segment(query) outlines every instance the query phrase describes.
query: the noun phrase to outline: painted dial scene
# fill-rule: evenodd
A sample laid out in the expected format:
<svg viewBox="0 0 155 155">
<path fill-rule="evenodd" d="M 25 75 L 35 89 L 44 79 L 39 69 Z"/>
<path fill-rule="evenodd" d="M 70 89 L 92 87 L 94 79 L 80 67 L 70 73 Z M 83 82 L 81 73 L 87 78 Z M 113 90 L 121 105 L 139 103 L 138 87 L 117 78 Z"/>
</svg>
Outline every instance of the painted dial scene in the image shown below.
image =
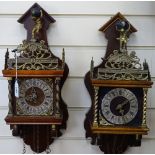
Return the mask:
<svg viewBox="0 0 155 155">
<path fill-rule="evenodd" d="M 36 79 L 32 78 L 34 79 L 30 79 L 24 80 L 22 81 L 19 88 L 19 92 L 20 94 L 18 100 L 17 98 L 18 114 L 31 115 L 46 115 L 50 114 L 53 110 L 53 86 L 51 81 L 49 86 L 49 83 L 45 80 L 40 79 Z"/>
<path fill-rule="evenodd" d="M 138 111 L 138 101 L 134 93 L 127 89 L 123 88 L 116 88 L 111 90 L 103 97 L 101 105 L 101 112 L 104 118 L 109 122 L 113 124 L 119 124 L 117 125 L 126 124 L 128 123 L 134 119 Z"/>
</svg>

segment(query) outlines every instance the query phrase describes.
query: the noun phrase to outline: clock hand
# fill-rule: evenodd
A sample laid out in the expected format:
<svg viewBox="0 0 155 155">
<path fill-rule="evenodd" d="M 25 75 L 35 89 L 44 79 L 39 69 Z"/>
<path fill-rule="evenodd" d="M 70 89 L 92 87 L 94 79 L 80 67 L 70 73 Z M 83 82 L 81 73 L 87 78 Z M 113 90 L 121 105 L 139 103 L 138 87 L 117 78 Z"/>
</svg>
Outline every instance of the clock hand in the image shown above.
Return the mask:
<svg viewBox="0 0 155 155">
<path fill-rule="evenodd" d="M 119 112 L 123 117 L 124 114 L 124 110 L 122 109 L 120 109 Z"/>
<path fill-rule="evenodd" d="M 37 95 L 37 93 L 34 87 L 32 87 L 32 94 L 31 98 L 34 103 L 36 103 Z"/>
<path fill-rule="evenodd" d="M 123 106 L 128 103 L 128 100 L 127 99 L 121 103 L 117 105 L 116 110 L 122 109 Z"/>
<path fill-rule="evenodd" d="M 32 89 L 32 97 L 33 99 L 37 99 L 37 93 L 34 87 Z"/>
<path fill-rule="evenodd" d="M 32 87 L 31 94 L 26 97 L 26 100 L 32 102 L 36 103 L 37 95 L 37 93 L 34 87 Z"/>
<path fill-rule="evenodd" d="M 119 110 L 119 112 L 123 117 L 124 113 L 124 110 L 122 109 L 124 105 L 128 103 L 128 100 L 127 99 L 121 103 L 117 105 L 116 110 Z"/>
</svg>

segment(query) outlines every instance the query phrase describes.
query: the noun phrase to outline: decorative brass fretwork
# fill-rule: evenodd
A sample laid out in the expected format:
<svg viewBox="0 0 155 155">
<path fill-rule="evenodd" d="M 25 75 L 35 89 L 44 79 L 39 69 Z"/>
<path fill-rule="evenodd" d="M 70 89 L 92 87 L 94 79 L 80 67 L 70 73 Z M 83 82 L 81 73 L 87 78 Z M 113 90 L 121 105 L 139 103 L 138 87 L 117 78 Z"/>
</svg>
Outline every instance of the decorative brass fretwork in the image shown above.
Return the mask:
<svg viewBox="0 0 155 155">
<path fill-rule="evenodd" d="M 111 80 L 148 80 L 149 76 L 149 71 L 148 66 L 146 62 L 143 63 L 143 70 L 140 63 L 140 59 L 137 57 L 135 52 L 133 50 L 129 55 L 128 52 L 125 48 L 123 52 L 117 51 L 119 50 L 114 50 L 112 54 L 109 56 L 107 61 L 105 64 L 105 68 L 100 68 L 98 69 L 98 73 L 97 77 L 98 79 Z"/>
<path fill-rule="evenodd" d="M 99 125 L 101 126 L 106 125 L 110 126 L 108 125 L 113 125 L 111 124 L 105 120 L 103 116 L 100 114 L 102 113 L 100 109 L 99 116 Z"/>
<path fill-rule="evenodd" d="M 17 69 L 20 70 L 49 70 L 62 68 L 62 65 L 60 66 L 59 67 L 58 58 L 54 58 L 51 53 L 49 49 L 44 43 L 44 41 L 37 42 L 34 40 L 28 41 L 24 40 L 23 43 L 18 46 L 16 50 L 20 54 L 18 58 L 17 59 Z M 6 69 L 15 69 L 15 59 L 13 58 L 7 59 L 7 64 L 8 68 Z M 65 55 L 63 51 L 63 59 L 65 59 Z M 64 68 L 64 65 L 63 66 Z"/>
<path fill-rule="evenodd" d="M 23 58 L 45 58 L 47 59 L 51 57 L 51 52 L 49 52 L 49 49 L 47 45 L 44 44 L 46 43 L 42 40 L 39 42 L 35 41 L 37 40 L 33 40 L 29 41 L 25 40 L 24 39 L 23 44 L 21 44 L 17 47 L 17 51 L 20 52 L 20 57 Z"/>
</svg>

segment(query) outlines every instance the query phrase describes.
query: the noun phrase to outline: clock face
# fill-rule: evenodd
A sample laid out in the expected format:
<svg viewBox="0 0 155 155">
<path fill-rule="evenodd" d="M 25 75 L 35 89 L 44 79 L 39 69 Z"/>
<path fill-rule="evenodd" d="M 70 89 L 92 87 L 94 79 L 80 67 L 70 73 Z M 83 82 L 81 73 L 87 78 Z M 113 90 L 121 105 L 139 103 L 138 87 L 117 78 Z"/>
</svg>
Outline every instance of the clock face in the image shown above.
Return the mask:
<svg viewBox="0 0 155 155">
<path fill-rule="evenodd" d="M 30 115 L 47 115 L 47 114 L 52 112 L 53 110 L 53 84 L 50 78 L 50 84 L 48 83 L 49 81 L 45 79 L 44 80 L 40 79 L 32 78 L 34 79 L 26 79 L 21 81 L 19 88 L 19 97 L 17 100 L 17 114 Z"/>
<path fill-rule="evenodd" d="M 138 110 L 138 101 L 134 93 L 131 91 L 127 89 L 123 88 L 116 88 L 111 90 L 102 98 L 101 105 L 101 110 L 102 114 L 107 121 L 113 124 L 119 124 L 117 125 L 126 124 L 130 122 L 136 117 Z"/>
</svg>

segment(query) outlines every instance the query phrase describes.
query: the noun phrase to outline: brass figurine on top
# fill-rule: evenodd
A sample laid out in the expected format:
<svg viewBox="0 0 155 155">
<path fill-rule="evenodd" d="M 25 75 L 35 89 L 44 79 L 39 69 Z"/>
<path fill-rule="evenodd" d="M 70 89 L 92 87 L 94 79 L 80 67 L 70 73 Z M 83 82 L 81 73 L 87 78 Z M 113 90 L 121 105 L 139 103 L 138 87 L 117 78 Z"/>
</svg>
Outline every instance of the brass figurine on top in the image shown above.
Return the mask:
<svg viewBox="0 0 155 155">
<path fill-rule="evenodd" d="M 120 32 L 120 37 L 115 39 L 118 39 L 120 42 L 120 51 L 126 48 L 127 48 L 127 43 L 129 39 L 128 36 L 128 32 L 130 29 L 130 23 L 126 22 L 128 21 L 121 20 L 123 21 L 118 21 L 116 26 L 116 30 Z"/>
<path fill-rule="evenodd" d="M 32 30 L 32 39 L 35 39 L 40 30 L 41 30 L 42 26 L 42 17 L 43 15 L 42 10 L 32 10 L 32 18 L 35 24 Z"/>
</svg>

